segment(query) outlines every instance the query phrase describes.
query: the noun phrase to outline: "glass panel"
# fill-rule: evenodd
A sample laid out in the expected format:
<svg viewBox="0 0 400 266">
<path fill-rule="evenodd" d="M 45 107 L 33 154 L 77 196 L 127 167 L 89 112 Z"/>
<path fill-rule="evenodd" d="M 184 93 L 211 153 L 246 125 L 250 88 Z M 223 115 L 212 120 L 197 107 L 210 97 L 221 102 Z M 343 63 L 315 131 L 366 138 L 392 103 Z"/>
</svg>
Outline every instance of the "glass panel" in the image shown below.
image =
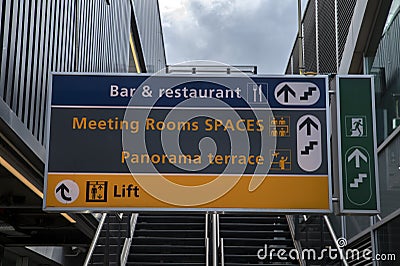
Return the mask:
<svg viewBox="0 0 400 266">
<path fill-rule="evenodd" d="M 342 235 L 341 220 L 341 216 L 337 216 L 337 215 L 332 214 L 328 216 L 331 223 L 335 233 L 336 237 L 341 237 Z"/>
<path fill-rule="evenodd" d="M 382 217 L 386 216 L 399 208 L 400 208 L 400 134 L 378 155 L 378 164 L 380 184 L 381 211 L 381 215 Z"/>
<path fill-rule="evenodd" d="M 345 217 L 346 221 L 346 239 L 350 240 L 350 239 L 369 227 L 370 225 L 370 216 L 347 216 Z"/>
<path fill-rule="evenodd" d="M 368 64 L 368 73 L 375 75 L 376 105 L 376 113 L 378 140 L 378 144 L 382 142 L 391 132 L 400 125 L 400 77 L 399 73 L 400 63 L 400 49 L 398 44 L 398 40 L 400 35 L 400 26 L 399 1 L 395 1 L 392 6 L 391 15 L 388 20 L 376 54 L 374 58 L 367 58 Z"/>
<path fill-rule="evenodd" d="M 400 241 L 397 239 L 400 234 L 400 217 L 398 217 L 377 229 L 377 244 L 378 248 L 377 255 L 378 255 L 377 259 L 380 259 L 379 265 L 399 265 L 400 257 Z M 395 256 L 395 262 L 394 260 L 393 253 Z"/>
</svg>

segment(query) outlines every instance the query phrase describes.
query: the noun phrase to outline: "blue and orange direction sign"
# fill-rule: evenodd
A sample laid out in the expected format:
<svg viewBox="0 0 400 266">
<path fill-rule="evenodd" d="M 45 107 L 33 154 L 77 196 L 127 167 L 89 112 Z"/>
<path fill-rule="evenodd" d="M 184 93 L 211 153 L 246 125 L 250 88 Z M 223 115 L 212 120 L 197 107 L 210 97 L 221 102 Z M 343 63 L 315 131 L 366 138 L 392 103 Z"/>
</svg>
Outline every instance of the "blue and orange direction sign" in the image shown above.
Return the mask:
<svg viewBox="0 0 400 266">
<path fill-rule="evenodd" d="M 326 213 L 331 211 L 331 193 L 328 97 L 326 76 L 305 77 L 291 76 L 221 76 L 129 75 L 57 73 L 52 75 L 51 101 L 49 105 L 48 159 L 46 173 L 44 209 L 49 210 L 65 211 L 96 210 L 211 210 Z"/>
</svg>

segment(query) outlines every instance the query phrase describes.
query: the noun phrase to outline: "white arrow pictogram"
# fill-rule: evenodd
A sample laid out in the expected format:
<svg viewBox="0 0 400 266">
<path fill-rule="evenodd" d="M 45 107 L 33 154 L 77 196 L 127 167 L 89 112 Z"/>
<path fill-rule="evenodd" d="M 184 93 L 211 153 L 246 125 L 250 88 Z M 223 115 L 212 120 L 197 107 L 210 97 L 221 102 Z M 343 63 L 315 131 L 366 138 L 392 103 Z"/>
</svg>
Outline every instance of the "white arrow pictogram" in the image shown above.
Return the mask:
<svg viewBox="0 0 400 266">
<path fill-rule="evenodd" d="M 350 155 L 347 160 L 349 163 L 354 157 L 355 159 L 355 166 L 356 168 L 360 168 L 360 158 L 367 163 L 367 158 L 359 149 L 355 149 Z"/>
</svg>

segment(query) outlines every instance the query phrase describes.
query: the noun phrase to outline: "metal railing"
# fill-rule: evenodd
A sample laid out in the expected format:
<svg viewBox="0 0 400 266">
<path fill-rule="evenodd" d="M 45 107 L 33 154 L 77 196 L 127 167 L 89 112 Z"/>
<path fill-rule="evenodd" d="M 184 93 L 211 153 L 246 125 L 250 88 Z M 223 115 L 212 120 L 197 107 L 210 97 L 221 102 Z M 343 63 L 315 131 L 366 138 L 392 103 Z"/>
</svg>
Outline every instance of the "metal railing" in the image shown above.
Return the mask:
<svg viewBox="0 0 400 266">
<path fill-rule="evenodd" d="M 326 224 L 337 249 L 338 249 L 340 256 L 341 259 L 344 266 L 348 266 L 347 260 L 343 254 L 343 250 L 341 246 L 339 245 L 338 240 L 334 231 L 332 224 L 331 224 L 328 216 L 326 215 L 323 216 L 323 217 Z"/>
<path fill-rule="evenodd" d="M 121 266 L 125 266 L 127 262 L 134 233 L 137 221 L 138 215 L 138 213 L 133 213 L 131 216 L 129 225 L 129 237 L 126 238 L 122 249 L 120 258 Z"/>
<path fill-rule="evenodd" d="M 344 266 L 348 266 L 349 265 L 345 257 L 343 252 L 343 248 L 339 245 L 338 240 L 328 216 L 324 214 L 323 219 L 323 223 L 325 223 L 328 229 L 330 236 L 333 241 L 335 246 L 339 253 L 341 262 L 342 262 Z M 298 226 L 298 222 L 294 223 L 294 215 L 286 215 L 287 219 L 292 236 L 295 246 L 300 255 L 302 252 L 301 242 L 296 240 L 298 238 L 293 236 L 295 236 L 297 232 L 295 227 Z M 304 258 L 299 258 L 300 265 L 306 265 L 305 262 Z M 302 217 L 305 222 L 311 218 L 306 215 L 302 215 Z"/>
<path fill-rule="evenodd" d="M 213 254 L 212 261 L 213 266 L 217 266 L 218 264 L 218 251 L 219 243 L 218 234 L 219 236 L 218 227 L 219 229 L 218 222 L 218 215 L 217 213 L 213 213 L 212 216 L 212 232 Z"/>
<path fill-rule="evenodd" d="M 100 243 L 105 245 L 105 248 L 103 256 L 103 263 L 109 262 L 110 256 L 108 247 L 110 246 L 110 238 L 117 238 L 117 250 L 121 252 L 120 256 L 116 257 L 118 265 L 124 266 L 126 263 L 128 258 L 134 232 L 137 220 L 138 214 L 134 213 L 128 222 L 123 222 L 123 213 L 116 213 L 115 216 L 117 218 L 118 230 L 118 236 L 112 235 L 109 222 L 111 221 L 107 220 L 106 222 L 107 213 L 103 213 L 99 222 L 98 226 L 91 244 L 85 259 L 84 266 L 89 265 L 92 259 L 94 252 L 102 231 L 106 232 L 105 233 L 105 243 Z M 122 241 L 121 240 L 125 241 L 121 247 Z M 121 226 L 126 227 L 127 228 L 121 228 Z M 106 224 L 106 227 L 103 225 Z M 122 232 L 126 231 L 126 233 Z"/>
<path fill-rule="evenodd" d="M 225 255 L 224 254 L 224 239 L 222 238 L 220 238 L 220 253 L 221 251 L 220 255 L 221 257 L 220 261 L 221 259 L 221 264 L 219 265 L 224 266 Z"/>
<path fill-rule="evenodd" d="M 105 220 L 107 216 L 107 213 L 103 213 L 98 226 L 91 244 L 86 257 L 85 261 L 83 265 L 86 266 L 88 266 L 89 263 L 93 254 L 93 252 L 95 248 L 101 231 L 104 224 Z"/>
<path fill-rule="evenodd" d="M 246 65 L 236 66 L 231 66 L 219 63 L 214 65 L 210 64 L 202 64 L 200 63 L 196 65 L 187 65 L 183 64 L 171 65 L 167 65 L 165 69 L 166 74 L 207 74 L 211 75 L 220 74 L 228 74 L 226 75 L 235 74 L 241 74 L 243 73 L 247 75 L 257 75 L 257 66 Z"/>
<path fill-rule="evenodd" d="M 209 266 L 210 255 L 209 246 L 210 246 L 209 243 L 210 242 L 209 237 L 209 216 L 207 212 L 205 215 L 205 248 L 206 258 L 205 262 L 206 266 Z"/>
<path fill-rule="evenodd" d="M 224 266 L 223 249 L 223 239 L 220 238 L 219 227 L 219 214 L 217 213 L 208 214 L 208 212 L 205 216 L 205 237 L 206 259 L 206 266 L 210 265 L 215 266 Z"/>
<path fill-rule="evenodd" d="M 298 254 L 302 254 L 302 249 L 300 241 L 296 239 L 296 230 L 294 220 L 294 216 L 292 215 L 286 215 L 286 217 L 293 242 Z M 306 264 L 305 260 L 300 255 L 298 259 L 300 266 L 305 266 Z"/>
</svg>

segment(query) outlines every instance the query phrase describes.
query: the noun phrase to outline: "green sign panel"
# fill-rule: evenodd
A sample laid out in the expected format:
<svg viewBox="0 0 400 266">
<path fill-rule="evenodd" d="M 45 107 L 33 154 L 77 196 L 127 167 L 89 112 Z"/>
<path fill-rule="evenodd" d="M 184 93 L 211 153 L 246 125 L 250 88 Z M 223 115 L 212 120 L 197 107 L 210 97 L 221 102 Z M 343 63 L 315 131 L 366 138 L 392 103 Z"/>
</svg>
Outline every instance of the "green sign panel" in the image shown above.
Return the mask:
<svg viewBox="0 0 400 266">
<path fill-rule="evenodd" d="M 336 81 L 337 87 L 338 133 L 339 173 L 340 195 L 340 213 L 354 213 L 373 214 L 379 212 L 379 196 L 377 166 L 376 139 L 375 106 L 375 101 L 372 76 L 338 76 Z"/>
</svg>

